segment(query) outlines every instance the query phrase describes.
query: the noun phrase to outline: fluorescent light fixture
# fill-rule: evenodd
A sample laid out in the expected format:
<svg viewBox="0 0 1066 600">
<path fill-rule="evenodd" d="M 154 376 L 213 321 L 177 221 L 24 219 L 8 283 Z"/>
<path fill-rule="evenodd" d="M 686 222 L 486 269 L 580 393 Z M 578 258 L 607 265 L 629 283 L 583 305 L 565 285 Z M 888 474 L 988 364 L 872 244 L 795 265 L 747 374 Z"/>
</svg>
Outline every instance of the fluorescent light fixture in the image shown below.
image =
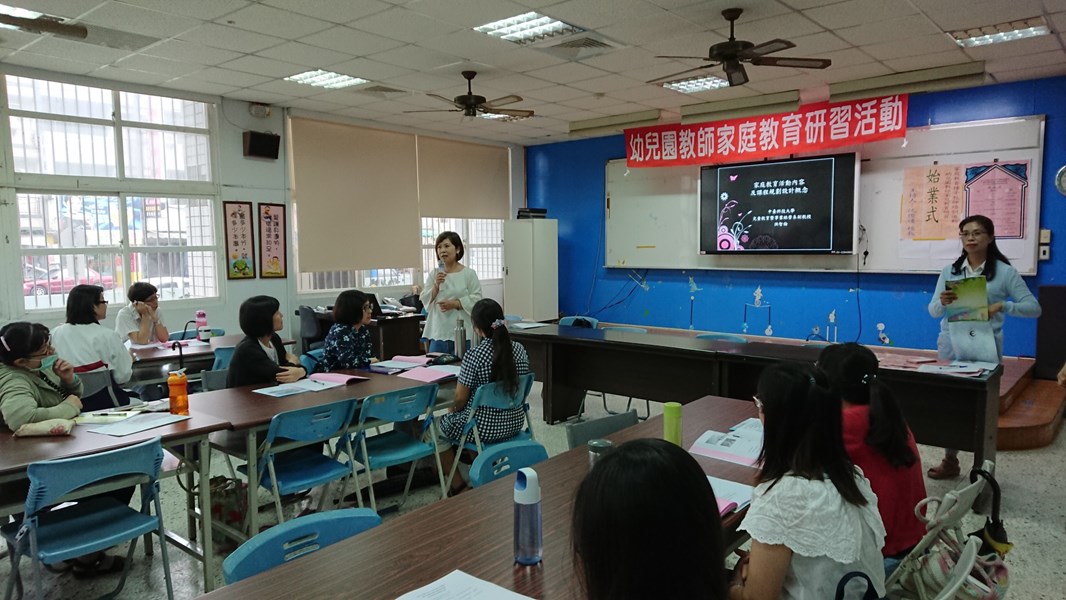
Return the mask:
<svg viewBox="0 0 1066 600">
<path fill-rule="evenodd" d="M 508 41 L 521 45 L 528 44 L 552 37 L 584 32 L 582 28 L 533 12 L 528 12 L 523 14 L 503 19 L 473 28 L 475 30 Z"/>
<path fill-rule="evenodd" d="M 724 88 L 729 86 L 729 82 L 721 77 L 713 76 L 698 76 L 678 80 L 663 82 L 659 84 L 661 87 L 683 93 L 696 93 L 716 89 Z"/>
<path fill-rule="evenodd" d="M 503 122 L 510 122 L 522 120 L 531 117 L 522 116 L 518 116 L 484 112 L 479 114 L 478 117 L 485 119 Z"/>
<path fill-rule="evenodd" d="M 369 80 L 331 72 L 323 70 L 316 70 L 302 73 L 284 78 L 285 80 L 308 85 L 330 89 L 338 89 L 357 85 L 368 82 Z"/>
<path fill-rule="evenodd" d="M 1040 16 L 1027 19 L 987 26 L 979 28 L 948 32 L 958 45 L 966 48 L 987 45 L 1050 34 L 1050 30 L 1044 17 Z"/>
</svg>

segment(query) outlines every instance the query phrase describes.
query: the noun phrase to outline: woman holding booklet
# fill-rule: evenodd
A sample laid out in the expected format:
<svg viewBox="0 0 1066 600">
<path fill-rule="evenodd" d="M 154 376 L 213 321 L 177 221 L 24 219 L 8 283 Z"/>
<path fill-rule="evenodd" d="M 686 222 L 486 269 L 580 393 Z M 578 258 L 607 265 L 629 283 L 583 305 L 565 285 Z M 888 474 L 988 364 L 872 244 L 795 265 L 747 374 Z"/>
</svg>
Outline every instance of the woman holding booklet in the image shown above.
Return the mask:
<svg viewBox="0 0 1066 600">
<path fill-rule="evenodd" d="M 844 575 L 857 570 L 868 576 L 880 598 L 884 593 L 884 570 L 881 552 L 886 534 L 869 481 L 847 456 L 842 435 L 842 406 L 840 398 L 829 386 L 824 373 L 816 367 L 781 362 L 764 370 L 759 380 L 755 400 L 764 428 L 764 440 L 759 462 L 761 466 L 749 510 L 739 528 L 751 534 L 751 552 L 737 564 L 729 592 L 730 600 L 833 598 L 839 581 Z"/>
<path fill-rule="evenodd" d="M 972 215 L 959 222 L 959 229 L 963 250 L 957 260 L 942 270 L 928 308 L 929 314 L 935 318 L 942 318 L 937 344 L 939 357 L 944 360 L 972 360 L 973 356 L 965 356 L 965 350 L 953 345 L 947 314 L 950 305 L 959 299 L 954 289 L 960 280 L 983 276 L 987 290 L 987 319 L 991 327 L 998 359 L 1003 360 L 1003 327 L 1005 315 L 1033 318 L 1040 317 L 1041 307 L 1016 270 L 996 245 L 994 224 L 990 218 L 980 215 Z M 960 473 L 958 450 L 947 448 L 941 464 L 928 470 L 927 475 L 934 479 L 956 478 Z"/>
</svg>

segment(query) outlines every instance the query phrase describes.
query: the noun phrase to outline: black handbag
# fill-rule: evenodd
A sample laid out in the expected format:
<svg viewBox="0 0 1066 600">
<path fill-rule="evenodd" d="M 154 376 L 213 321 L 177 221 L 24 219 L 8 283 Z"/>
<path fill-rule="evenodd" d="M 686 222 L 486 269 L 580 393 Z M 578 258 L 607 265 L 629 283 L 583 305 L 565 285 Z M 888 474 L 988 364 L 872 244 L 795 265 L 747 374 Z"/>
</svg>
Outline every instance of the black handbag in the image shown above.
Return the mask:
<svg viewBox="0 0 1066 600">
<path fill-rule="evenodd" d="M 845 600 L 847 584 L 853 579 L 857 578 L 864 581 L 866 588 L 864 593 L 860 599 L 856 599 L 853 594 L 852 600 L 883 600 L 878 594 L 872 581 L 865 572 L 857 571 L 853 571 L 844 575 L 838 584 L 835 596 L 835 600 Z"/>
</svg>

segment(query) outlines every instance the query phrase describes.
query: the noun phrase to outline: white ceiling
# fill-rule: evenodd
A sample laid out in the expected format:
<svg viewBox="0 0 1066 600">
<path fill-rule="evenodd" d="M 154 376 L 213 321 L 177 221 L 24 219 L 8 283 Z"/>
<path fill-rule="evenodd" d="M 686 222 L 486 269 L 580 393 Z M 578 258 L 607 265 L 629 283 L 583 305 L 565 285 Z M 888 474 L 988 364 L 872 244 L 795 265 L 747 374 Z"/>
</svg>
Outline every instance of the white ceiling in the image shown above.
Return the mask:
<svg viewBox="0 0 1066 600">
<path fill-rule="evenodd" d="M 256 0 L 1 0 L 6 4 L 68 18 L 89 27 L 100 26 L 159 40 L 132 52 L 51 36 L 0 29 L 0 62 L 284 106 L 462 137 L 530 145 L 569 139 L 569 122 L 657 109 L 675 117 L 683 105 L 788 91 L 906 71 L 984 60 L 988 83 L 1066 75 L 1066 0 Z M 688 96 L 643 82 L 700 65 L 699 61 L 657 59 L 656 54 L 706 56 L 709 45 L 725 40 L 729 32 L 720 10 L 736 6 L 745 10 L 737 25 L 737 38 L 759 43 L 772 38 L 790 38 L 797 46 L 780 55 L 827 57 L 834 62 L 826 71 L 747 66 L 750 84 Z M 538 48 L 522 47 L 472 31 L 472 27 L 533 9 L 584 28 L 619 48 L 584 60 L 568 60 Z M 461 118 L 457 112 L 403 113 L 407 111 L 449 108 L 426 92 L 452 97 L 466 92 L 461 70 L 475 70 L 474 93 L 490 98 L 518 93 L 525 101 L 507 107 L 536 110 L 536 117 L 511 123 Z M 1053 35 L 966 50 L 955 45 L 944 32 L 1039 16 L 1046 16 Z M 283 81 L 284 77 L 317 67 L 369 79 L 370 83 L 333 92 Z M 404 91 L 386 98 L 366 90 L 376 85 Z"/>
</svg>

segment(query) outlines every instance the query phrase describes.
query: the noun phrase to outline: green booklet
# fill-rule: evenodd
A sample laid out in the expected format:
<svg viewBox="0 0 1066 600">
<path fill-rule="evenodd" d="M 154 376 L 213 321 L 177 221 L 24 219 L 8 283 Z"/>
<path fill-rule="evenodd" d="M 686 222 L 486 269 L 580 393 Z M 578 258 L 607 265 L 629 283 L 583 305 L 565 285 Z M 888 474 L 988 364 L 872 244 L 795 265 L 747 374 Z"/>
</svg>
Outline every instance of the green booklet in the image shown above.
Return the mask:
<svg viewBox="0 0 1066 600">
<path fill-rule="evenodd" d="M 949 322 L 968 321 L 989 321 L 987 290 L 987 281 L 984 276 L 977 276 L 946 282 L 947 289 L 955 292 L 957 299 L 946 307 L 947 318 Z"/>
</svg>

